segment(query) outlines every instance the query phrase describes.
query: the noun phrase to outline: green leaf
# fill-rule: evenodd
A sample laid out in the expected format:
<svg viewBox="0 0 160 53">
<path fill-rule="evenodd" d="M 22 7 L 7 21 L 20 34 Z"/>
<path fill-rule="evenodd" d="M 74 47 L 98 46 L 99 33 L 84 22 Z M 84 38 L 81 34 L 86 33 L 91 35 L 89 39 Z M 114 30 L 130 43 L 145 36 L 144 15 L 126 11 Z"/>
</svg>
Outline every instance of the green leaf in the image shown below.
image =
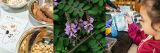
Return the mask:
<svg viewBox="0 0 160 53">
<path fill-rule="evenodd" d="M 104 0 L 104 2 L 107 2 L 107 0 Z"/>
<path fill-rule="evenodd" d="M 104 27 L 99 30 L 102 32 L 104 32 L 106 27 Z"/>
<path fill-rule="evenodd" d="M 60 50 L 56 50 L 56 53 L 60 53 Z"/>
<path fill-rule="evenodd" d="M 91 7 L 88 5 L 87 5 L 83 8 L 83 10 L 87 10 Z"/>
<path fill-rule="evenodd" d="M 100 0 L 92 0 L 93 3 L 96 3 Z"/>
<path fill-rule="evenodd" d="M 92 10 L 88 10 L 88 13 L 92 15 L 96 15 L 98 13 L 96 11 Z"/>
<path fill-rule="evenodd" d="M 90 40 L 89 43 L 89 45 L 92 47 L 94 47 L 95 43 L 96 45 L 96 40 L 92 39 L 94 40 Z"/>
<path fill-rule="evenodd" d="M 74 0 L 69 0 L 68 4 L 70 5 L 73 4 Z"/>
<path fill-rule="evenodd" d="M 77 16 L 78 12 L 77 8 L 75 11 L 74 9 L 73 15 L 76 16 Z"/>
<path fill-rule="evenodd" d="M 73 6 L 76 7 L 77 7 L 79 3 L 80 2 L 76 1 Z"/>
<path fill-rule="evenodd" d="M 62 50 L 63 46 L 63 38 L 60 38 L 58 43 L 57 44 L 56 49 L 58 50 Z"/>
<path fill-rule="evenodd" d="M 82 45 L 79 47 L 80 52 L 81 51 L 86 51 L 87 49 L 87 47 Z"/>
<path fill-rule="evenodd" d="M 82 35 L 85 35 L 86 32 L 83 28 L 81 31 Z"/>
<path fill-rule="evenodd" d="M 60 10 L 56 9 L 55 8 L 54 13 L 56 13 Z"/>
<path fill-rule="evenodd" d="M 97 29 L 101 28 L 105 26 L 105 23 L 101 23 L 96 26 Z"/>
<path fill-rule="evenodd" d="M 81 3 L 78 8 L 80 9 L 86 4 L 83 3 Z"/>
<path fill-rule="evenodd" d="M 101 51 L 95 52 L 98 53 L 103 53 L 103 50 L 99 50 Z"/>
<path fill-rule="evenodd" d="M 102 41 L 99 42 L 101 42 L 103 47 L 106 46 L 107 43 L 105 42 L 108 41 L 104 38 L 100 40 Z"/>
<path fill-rule="evenodd" d="M 66 5 L 63 10 L 65 11 L 69 10 L 70 6 L 68 5 Z"/>
<path fill-rule="evenodd" d="M 60 32 L 58 28 L 55 28 L 55 29 L 54 33 L 57 37 L 59 33 Z"/>
<path fill-rule="evenodd" d="M 74 11 L 74 7 L 72 7 L 66 12 L 68 13 L 72 13 Z"/>
<path fill-rule="evenodd" d="M 95 34 L 99 34 L 100 32 L 101 31 L 97 30 L 96 29 Z"/>
<path fill-rule="evenodd" d="M 56 20 L 60 19 L 59 18 L 59 16 L 55 14 L 54 15 L 53 19 Z"/>
<path fill-rule="evenodd" d="M 84 14 L 83 9 L 79 14 L 79 15 L 81 18 Z"/>
<path fill-rule="evenodd" d="M 61 33 L 61 34 L 58 35 L 60 36 L 65 36 L 65 33 Z"/>
<path fill-rule="evenodd" d="M 99 40 L 104 36 L 102 34 L 98 34 L 96 37 L 97 40 Z"/>
<path fill-rule="evenodd" d="M 64 4 L 60 3 L 58 6 L 58 9 L 63 9 L 64 8 Z"/>
<path fill-rule="evenodd" d="M 103 2 L 104 4 L 103 0 L 100 0 L 98 4 L 100 5 L 98 6 L 103 6 Z"/>
<path fill-rule="evenodd" d="M 68 46 L 69 44 L 69 39 L 64 39 L 64 46 Z"/>
<path fill-rule="evenodd" d="M 93 51 L 94 52 L 95 52 L 101 49 L 101 47 L 96 47 L 98 48 L 94 48 Z"/>
<path fill-rule="evenodd" d="M 90 47 L 93 49 L 94 49 L 100 46 L 98 46 L 98 43 L 97 43 L 96 43 L 92 46 Z"/>
</svg>

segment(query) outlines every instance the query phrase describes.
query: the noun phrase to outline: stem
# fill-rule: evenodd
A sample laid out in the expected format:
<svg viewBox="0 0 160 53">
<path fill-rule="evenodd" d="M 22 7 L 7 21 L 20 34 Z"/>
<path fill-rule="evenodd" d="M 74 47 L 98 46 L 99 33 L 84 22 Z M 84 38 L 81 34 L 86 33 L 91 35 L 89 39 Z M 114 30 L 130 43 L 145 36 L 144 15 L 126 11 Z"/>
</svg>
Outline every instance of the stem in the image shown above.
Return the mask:
<svg viewBox="0 0 160 53">
<path fill-rule="evenodd" d="M 94 33 L 91 34 L 91 35 L 86 38 L 83 38 L 83 40 L 71 50 L 67 53 L 71 53 L 82 44 L 88 40 L 88 39 L 94 35 Z"/>
<path fill-rule="evenodd" d="M 97 39 L 92 36 L 92 38 L 96 40 L 100 46 L 102 48 L 103 48 L 101 44 Z M 105 51 L 104 48 L 103 51 Z"/>
<path fill-rule="evenodd" d="M 70 24 L 71 23 L 69 13 L 68 15 L 65 11 L 65 15 L 67 19 L 67 22 L 68 20 Z"/>
</svg>

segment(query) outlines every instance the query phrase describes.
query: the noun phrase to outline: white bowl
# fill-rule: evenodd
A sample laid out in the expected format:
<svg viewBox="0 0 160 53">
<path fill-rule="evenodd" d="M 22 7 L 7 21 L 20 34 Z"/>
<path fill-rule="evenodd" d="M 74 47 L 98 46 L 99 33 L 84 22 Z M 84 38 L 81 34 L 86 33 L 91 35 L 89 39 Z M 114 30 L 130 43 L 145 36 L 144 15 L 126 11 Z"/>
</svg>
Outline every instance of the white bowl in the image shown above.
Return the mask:
<svg viewBox="0 0 160 53">
<path fill-rule="evenodd" d="M 36 3 L 34 2 L 39 1 L 39 5 L 42 7 L 44 3 L 49 2 L 47 3 L 52 3 L 48 0 L 32 0 L 29 4 L 29 15 L 32 20 L 37 22 L 38 23 L 43 24 L 41 25 L 46 25 L 53 26 L 53 24 L 48 24 L 47 22 L 43 21 L 41 21 L 37 20 L 35 15 L 33 14 L 32 9 L 33 3 Z"/>
<path fill-rule="evenodd" d="M 16 5 L 8 4 L 8 2 L 7 4 L 8 0 L 2 0 L 2 3 L 7 6 L 11 8 L 21 8 L 27 5 L 29 1 L 30 0 L 26 0 L 26 2 L 22 2 Z"/>
<path fill-rule="evenodd" d="M 29 40 L 32 39 L 33 35 L 30 34 L 32 34 L 38 29 L 43 28 L 43 27 L 47 28 L 47 30 L 48 32 L 53 33 L 52 31 L 53 29 L 53 27 L 44 25 L 39 25 L 41 26 L 36 26 L 31 28 L 26 31 L 25 32 L 22 36 L 19 41 L 16 49 L 17 53 L 21 53 L 21 49 L 27 53 L 29 53 L 28 49 L 29 47 L 29 42 L 30 44 Z M 22 47 L 22 45 L 25 40 L 26 43 L 24 47 Z M 55 38 L 54 37 L 54 34 L 51 36 L 51 37 Z M 50 36 L 44 36 L 46 37 L 50 37 Z M 36 39 L 35 37 L 34 41 Z M 35 43 L 35 41 L 32 42 Z M 32 44 L 31 47 L 32 49 Z M 37 37 L 38 37 L 38 36 L 37 35 Z"/>
</svg>

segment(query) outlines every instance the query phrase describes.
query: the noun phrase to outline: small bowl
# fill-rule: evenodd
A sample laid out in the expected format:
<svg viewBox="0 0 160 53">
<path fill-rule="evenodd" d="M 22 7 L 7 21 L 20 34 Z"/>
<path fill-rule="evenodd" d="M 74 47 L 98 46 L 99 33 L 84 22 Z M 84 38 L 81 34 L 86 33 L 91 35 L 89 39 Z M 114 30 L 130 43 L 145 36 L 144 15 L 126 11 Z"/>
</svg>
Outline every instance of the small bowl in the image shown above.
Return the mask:
<svg viewBox="0 0 160 53">
<path fill-rule="evenodd" d="M 8 0 L 2 0 L 2 2 L 5 6 L 6 5 L 11 8 L 21 8 L 27 5 L 30 0 L 24 0 L 27 2 L 21 2 L 17 4 L 14 4 L 12 5 L 8 3 L 10 1 Z"/>
<path fill-rule="evenodd" d="M 38 1 L 40 7 L 44 6 L 45 3 L 49 3 L 52 7 L 53 3 L 52 0 L 32 0 L 29 4 L 29 15 L 32 20 L 37 22 L 43 25 L 46 25 L 53 26 L 53 24 L 48 24 L 47 22 L 43 21 L 37 20 L 35 14 L 34 16 L 32 9 L 33 11 L 32 7 L 33 9 L 33 4 Z"/>
<path fill-rule="evenodd" d="M 17 49 L 18 53 L 34 53 L 33 50 L 34 47 L 35 49 L 35 45 L 39 44 L 37 43 L 42 43 L 43 41 L 43 44 L 52 45 L 52 46 L 53 48 L 53 43 L 52 44 L 53 40 L 54 35 L 53 32 L 53 27 L 45 26 L 38 26 L 31 28 L 31 29 L 26 31 L 21 38 L 19 42 L 19 45 L 17 45 Z M 45 42 L 44 39 L 48 41 L 49 42 Z M 54 49 L 52 48 L 52 53 Z M 37 50 L 36 51 L 39 53 Z M 52 42 L 50 42 L 51 40 Z M 42 53 L 44 53 L 43 51 Z"/>
</svg>

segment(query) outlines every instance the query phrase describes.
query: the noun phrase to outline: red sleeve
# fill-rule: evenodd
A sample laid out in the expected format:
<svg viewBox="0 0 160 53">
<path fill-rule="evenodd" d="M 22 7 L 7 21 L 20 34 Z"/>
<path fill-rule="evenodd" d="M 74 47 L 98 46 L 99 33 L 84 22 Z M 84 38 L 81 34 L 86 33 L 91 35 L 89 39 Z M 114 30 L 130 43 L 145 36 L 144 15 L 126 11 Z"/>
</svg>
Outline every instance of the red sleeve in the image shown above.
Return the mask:
<svg viewBox="0 0 160 53">
<path fill-rule="evenodd" d="M 135 22 L 131 24 L 130 23 L 128 27 L 129 27 L 128 31 L 129 35 L 133 42 L 137 45 L 139 45 L 139 44 L 143 38 L 144 40 L 148 35 L 143 32 L 145 31 L 141 31 L 138 26 L 137 26 Z"/>
</svg>

